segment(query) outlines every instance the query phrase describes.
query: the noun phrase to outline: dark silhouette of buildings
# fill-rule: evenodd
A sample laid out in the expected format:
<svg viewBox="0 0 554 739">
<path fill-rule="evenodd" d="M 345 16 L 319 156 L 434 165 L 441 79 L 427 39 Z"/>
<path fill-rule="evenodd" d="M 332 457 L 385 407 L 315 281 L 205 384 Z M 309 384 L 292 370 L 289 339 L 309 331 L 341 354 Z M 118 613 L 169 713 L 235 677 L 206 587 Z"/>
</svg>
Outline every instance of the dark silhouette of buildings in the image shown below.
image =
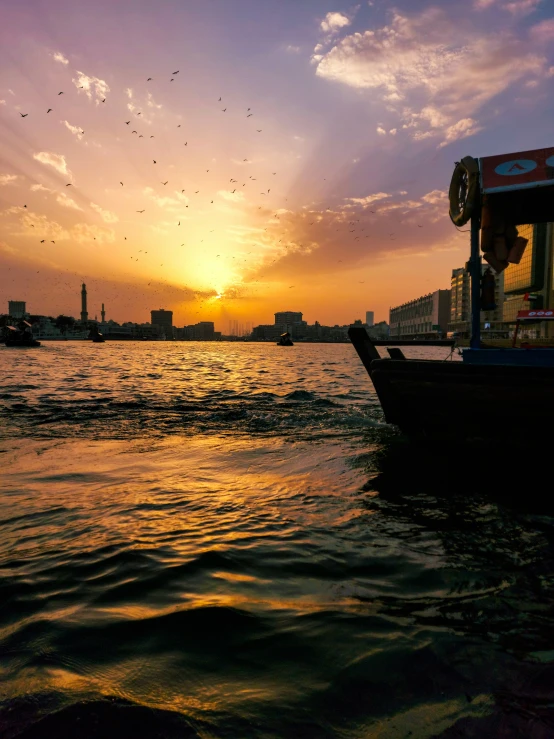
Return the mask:
<svg viewBox="0 0 554 739">
<path fill-rule="evenodd" d="M 164 309 L 151 310 L 151 322 L 152 326 L 156 326 L 163 330 L 166 339 L 172 339 L 174 335 L 173 332 L 173 311 L 168 311 Z"/>
</svg>

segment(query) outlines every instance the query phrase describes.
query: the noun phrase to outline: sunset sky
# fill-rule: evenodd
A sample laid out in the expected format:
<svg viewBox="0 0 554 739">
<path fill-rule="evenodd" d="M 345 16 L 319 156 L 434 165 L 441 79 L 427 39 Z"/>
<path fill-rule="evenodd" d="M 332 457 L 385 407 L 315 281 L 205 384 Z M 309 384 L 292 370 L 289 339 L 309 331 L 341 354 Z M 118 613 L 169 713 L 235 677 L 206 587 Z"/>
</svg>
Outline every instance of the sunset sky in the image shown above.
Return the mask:
<svg viewBox="0 0 554 739">
<path fill-rule="evenodd" d="M 378 1 L 351 4 L 321 0 L 39 0 L 2 0 L 0 36 L 0 312 L 7 311 L 7 299 L 26 300 L 30 313 L 79 315 L 81 281 L 87 282 L 91 318 L 105 302 L 108 320 L 149 322 L 151 308 L 173 309 L 175 326 L 211 319 L 225 333 L 230 319 L 272 324 L 275 310 L 301 310 L 309 323 L 346 324 L 374 309 L 376 320 L 388 320 L 388 307 L 450 285 L 450 273 L 468 260 L 468 234 L 458 232 L 448 218 L 446 194 L 455 161 L 469 154 L 476 157 L 554 145 L 554 4 L 552 0 Z"/>
</svg>

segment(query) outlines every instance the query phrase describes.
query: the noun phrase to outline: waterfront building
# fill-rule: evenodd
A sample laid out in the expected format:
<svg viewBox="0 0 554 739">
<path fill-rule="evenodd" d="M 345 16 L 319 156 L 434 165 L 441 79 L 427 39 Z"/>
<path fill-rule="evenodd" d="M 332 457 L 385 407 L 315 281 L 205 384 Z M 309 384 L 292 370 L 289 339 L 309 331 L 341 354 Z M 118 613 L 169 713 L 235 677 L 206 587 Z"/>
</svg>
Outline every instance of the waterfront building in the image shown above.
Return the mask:
<svg viewBox="0 0 554 739">
<path fill-rule="evenodd" d="M 366 330 L 370 338 L 380 340 L 385 340 L 389 338 L 390 333 L 390 329 L 389 324 L 385 321 L 381 321 L 375 324 L 367 326 Z"/>
<path fill-rule="evenodd" d="M 26 314 L 26 301 L 13 301 L 9 300 L 8 303 L 8 315 L 13 318 L 20 319 L 24 318 Z"/>
<path fill-rule="evenodd" d="M 462 336 L 469 336 L 471 320 L 471 279 L 468 271 L 463 267 L 452 270 L 451 285 L 450 317 L 448 327 L 448 332 L 455 332 Z M 503 321 L 504 287 L 504 273 L 496 274 L 490 269 L 495 279 L 495 299 L 496 309 L 488 311 L 481 311 L 481 327 L 484 335 L 501 334 L 506 331 Z M 490 267 L 485 262 L 482 266 L 482 275 Z"/>
<path fill-rule="evenodd" d="M 451 290 L 438 290 L 395 307 L 390 308 L 390 338 L 436 337 L 440 335 L 446 335 L 450 316 L 450 310 Z"/>
<path fill-rule="evenodd" d="M 173 339 L 173 311 L 169 311 L 161 308 L 157 310 L 151 310 L 151 324 L 162 329 L 165 335 L 166 339 Z"/>
<path fill-rule="evenodd" d="M 275 318 L 275 325 L 292 325 L 296 323 L 301 323 L 303 318 L 302 312 L 286 311 L 281 311 L 274 314 Z"/>
<path fill-rule="evenodd" d="M 208 341 L 219 340 L 221 337 L 221 332 L 216 332 L 214 322 L 206 321 L 202 321 L 196 324 L 185 326 L 179 329 L 175 329 L 175 338 L 183 340 L 193 340 Z"/>
<path fill-rule="evenodd" d="M 366 311 L 366 322 L 365 322 L 367 327 L 372 327 L 374 324 L 374 311 Z"/>
<path fill-rule="evenodd" d="M 516 318 L 519 310 L 554 308 L 552 272 L 554 267 L 554 223 L 541 223 L 539 224 L 518 226 L 518 233 L 529 241 L 519 264 L 510 264 L 504 271 L 504 288 L 503 321 L 512 332 L 515 327 Z M 519 336 L 523 338 L 533 338 L 554 336 L 554 327 L 547 322 L 541 322 L 536 324 L 526 324 Z"/>
</svg>

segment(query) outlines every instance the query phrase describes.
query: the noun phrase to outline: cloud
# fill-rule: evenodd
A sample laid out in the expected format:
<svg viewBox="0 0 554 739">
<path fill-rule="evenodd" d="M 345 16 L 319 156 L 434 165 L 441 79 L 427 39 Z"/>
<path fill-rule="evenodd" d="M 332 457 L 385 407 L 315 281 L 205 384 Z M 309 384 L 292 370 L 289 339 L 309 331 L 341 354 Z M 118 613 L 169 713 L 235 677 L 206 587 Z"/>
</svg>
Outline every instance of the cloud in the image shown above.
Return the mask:
<svg viewBox="0 0 554 739">
<path fill-rule="evenodd" d="M 31 192 L 35 192 L 42 191 L 47 193 L 56 195 L 56 202 L 64 207 L 80 211 L 84 210 L 75 202 L 75 201 L 64 192 L 59 192 L 54 189 L 49 188 L 41 184 L 35 184 L 30 187 Z"/>
<path fill-rule="evenodd" d="M 287 52 L 296 54 L 300 53 L 301 48 L 298 46 L 291 45 L 289 44 L 286 48 L 286 50 Z"/>
<path fill-rule="evenodd" d="M 327 33 L 336 33 L 342 28 L 350 25 L 350 19 L 346 16 L 339 12 L 328 12 L 324 19 L 320 25 L 321 30 Z"/>
<path fill-rule="evenodd" d="M 53 59 L 58 62 L 64 65 L 68 65 L 69 64 L 69 60 L 60 52 L 56 52 L 52 54 Z"/>
<path fill-rule="evenodd" d="M 82 211 L 82 209 L 73 199 L 68 196 L 63 192 L 57 194 L 56 198 L 56 202 L 64 207 L 80 211 Z"/>
<path fill-rule="evenodd" d="M 515 16 L 521 16 L 526 15 L 534 11 L 543 0 L 474 0 L 473 6 L 478 10 L 485 10 L 494 6 L 509 12 Z"/>
<path fill-rule="evenodd" d="M 554 17 L 543 21 L 530 28 L 530 35 L 533 41 L 541 44 L 550 42 L 550 41 L 554 40 Z"/>
<path fill-rule="evenodd" d="M 33 155 L 34 159 L 44 164 L 52 167 L 62 174 L 66 175 L 71 178 L 72 174 L 68 168 L 64 155 L 56 154 L 52 152 L 39 152 Z"/>
<path fill-rule="evenodd" d="M 6 103 L 7 102 L 3 99 L 0 99 L 0 105 L 5 105 Z"/>
<path fill-rule="evenodd" d="M 110 211 L 102 208 L 98 205 L 92 202 L 91 201 L 90 205 L 102 218 L 106 223 L 113 223 L 119 220 L 118 216 Z"/>
<path fill-rule="evenodd" d="M 100 243 L 111 243 L 115 241 L 115 234 L 113 230 L 84 223 L 77 223 L 71 230 L 71 238 L 78 243 L 86 243 L 95 240 Z"/>
<path fill-rule="evenodd" d="M 19 179 L 19 175 L 7 174 L 0 174 L 0 186 L 6 186 L 15 182 Z"/>
<path fill-rule="evenodd" d="M 386 131 L 383 127 L 379 126 L 376 128 L 376 132 L 380 135 L 386 135 Z"/>
<path fill-rule="evenodd" d="M 176 212 L 183 209 L 183 205 L 178 199 L 166 196 L 158 196 L 151 187 L 146 187 L 143 191 L 144 194 L 161 208 L 170 211 Z"/>
<path fill-rule="evenodd" d="M 133 98 L 133 90 L 130 88 L 126 88 L 124 91 L 124 92 L 130 100 L 131 99 Z"/>
<path fill-rule="evenodd" d="M 149 108 L 160 109 L 163 107 L 162 104 L 159 104 L 155 102 L 153 98 L 152 93 L 149 92 L 147 95 L 147 101 L 146 103 Z"/>
<path fill-rule="evenodd" d="M 62 121 L 66 127 L 70 132 L 76 136 L 79 141 L 83 139 L 83 133 L 81 128 L 80 127 L 71 125 L 67 120 Z"/>
<path fill-rule="evenodd" d="M 377 202 L 384 199 L 391 198 L 392 194 L 381 192 L 372 194 L 362 198 L 345 198 L 346 201 L 354 204 L 361 205 L 364 209 L 369 207 L 372 203 Z"/>
<path fill-rule="evenodd" d="M 83 72 L 77 71 L 77 77 L 71 80 L 78 90 L 83 89 L 87 97 L 91 100 L 95 97 L 97 105 L 102 99 L 105 99 L 110 90 L 108 83 L 102 79 L 84 74 Z"/>
<path fill-rule="evenodd" d="M 217 192 L 219 196 L 226 200 L 235 202 L 244 201 L 244 194 L 242 191 L 234 192 L 225 190 L 221 190 Z"/>
<path fill-rule="evenodd" d="M 444 130 L 444 139 L 438 147 L 442 147 L 454 141 L 468 137 L 482 130 L 482 127 L 478 125 L 474 119 L 470 118 L 464 118 Z"/>
<path fill-rule="evenodd" d="M 547 75 L 546 59 L 534 42 L 547 43 L 554 31 L 554 22 L 545 21 L 532 29 L 529 36 L 518 31 L 517 36 L 506 30 L 497 31 L 489 36 L 481 29 L 463 28 L 451 21 L 443 10 L 435 7 L 411 17 L 393 11 L 391 24 L 376 29 L 348 35 L 334 45 L 317 63 L 316 74 L 323 78 L 377 94 L 389 111 L 396 113 L 405 130 L 418 139 L 442 134 L 444 141 L 454 140 L 459 121 L 470 118 L 475 122 L 466 131 L 476 132 L 479 128 L 474 119 L 477 111 L 516 82 L 530 76 Z"/>
</svg>

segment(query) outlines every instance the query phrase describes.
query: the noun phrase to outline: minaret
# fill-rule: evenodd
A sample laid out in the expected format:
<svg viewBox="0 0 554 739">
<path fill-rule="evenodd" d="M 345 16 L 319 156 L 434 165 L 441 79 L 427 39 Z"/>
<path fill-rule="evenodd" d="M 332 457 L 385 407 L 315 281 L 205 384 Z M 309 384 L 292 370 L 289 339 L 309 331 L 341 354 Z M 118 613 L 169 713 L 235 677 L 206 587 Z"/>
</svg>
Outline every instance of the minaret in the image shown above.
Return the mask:
<svg viewBox="0 0 554 739">
<path fill-rule="evenodd" d="M 87 303 L 87 295 L 86 286 L 83 282 L 81 293 L 81 301 L 82 305 L 81 312 L 81 322 L 85 324 L 88 320 Z"/>
<path fill-rule="evenodd" d="M 101 316 L 101 322 L 104 323 L 105 321 L 105 314 L 104 303 L 102 303 Z"/>
</svg>

